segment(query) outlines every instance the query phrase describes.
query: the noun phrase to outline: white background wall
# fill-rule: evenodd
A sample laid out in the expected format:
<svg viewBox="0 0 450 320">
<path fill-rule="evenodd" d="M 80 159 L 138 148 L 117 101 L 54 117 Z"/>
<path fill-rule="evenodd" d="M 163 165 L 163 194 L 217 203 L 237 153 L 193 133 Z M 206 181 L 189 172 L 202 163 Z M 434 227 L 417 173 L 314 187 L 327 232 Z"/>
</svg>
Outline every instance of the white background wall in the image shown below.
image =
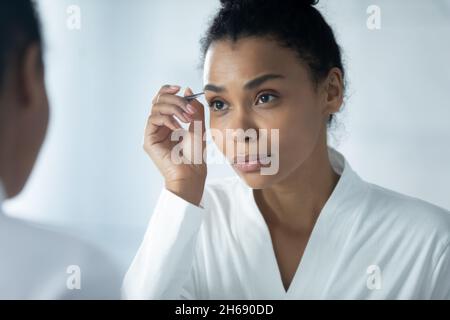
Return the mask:
<svg viewBox="0 0 450 320">
<path fill-rule="evenodd" d="M 218 1 L 204 0 L 183 1 L 179 0 L 150 1 L 144 0 L 39 0 L 46 38 L 47 83 L 52 107 L 52 115 L 47 140 L 31 179 L 22 195 L 6 204 L 5 210 L 12 215 L 62 226 L 68 230 L 99 245 L 116 257 L 124 272 L 141 240 L 153 207 L 162 186 L 162 179 L 142 149 L 142 135 L 152 97 L 160 86 L 167 83 L 191 86 L 196 92 L 202 88 L 201 72 L 197 67 L 199 60 L 199 41 L 209 19 L 218 5 Z M 336 133 L 340 142 L 339 147 L 359 174 L 368 181 L 450 208 L 450 0 L 391 0 L 367 1 L 363 0 L 323 1 L 318 6 L 332 25 L 343 48 L 349 79 L 348 100 L 341 118 L 343 125 Z M 81 7 L 81 30 L 70 31 L 66 26 L 67 8 L 71 3 Z M 368 30 L 366 9 L 373 3 L 381 8 L 381 30 Z M 210 178 L 233 174 L 229 168 L 214 166 L 210 171 Z"/>
</svg>

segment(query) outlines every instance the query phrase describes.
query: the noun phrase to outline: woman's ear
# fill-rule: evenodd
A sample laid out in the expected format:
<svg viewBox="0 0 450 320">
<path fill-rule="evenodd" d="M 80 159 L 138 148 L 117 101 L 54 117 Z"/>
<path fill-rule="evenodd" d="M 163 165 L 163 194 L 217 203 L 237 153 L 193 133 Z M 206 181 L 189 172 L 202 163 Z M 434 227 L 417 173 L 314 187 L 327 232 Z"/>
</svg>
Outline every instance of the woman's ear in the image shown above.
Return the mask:
<svg viewBox="0 0 450 320">
<path fill-rule="evenodd" d="M 13 136 L 16 143 L 12 156 L 15 170 L 12 179 L 12 194 L 16 194 L 21 191 L 27 180 L 31 172 L 45 137 L 47 129 L 49 117 L 49 107 L 45 85 L 44 74 L 40 45 L 31 44 L 26 50 L 23 55 L 21 63 L 18 68 L 16 101 L 15 106 L 15 122 Z"/>
<path fill-rule="evenodd" d="M 337 113 L 340 109 L 343 103 L 344 93 L 344 84 L 343 75 L 342 71 L 338 68 L 332 68 L 329 73 L 326 79 L 323 83 L 324 93 L 324 105 L 325 107 L 323 111 L 325 115 L 327 120 L 331 114 Z"/>
<path fill-rule="evenodd" d="M 46 100 L 46 96 L 44 74 L 41 52 L 40 45 L 36 43 L 29 45 L 25 51 L 19 68 L 18 87 L 18 92 L 21 106 L 27 108 L 32 108 L 41 107 Z"/>
</svg>

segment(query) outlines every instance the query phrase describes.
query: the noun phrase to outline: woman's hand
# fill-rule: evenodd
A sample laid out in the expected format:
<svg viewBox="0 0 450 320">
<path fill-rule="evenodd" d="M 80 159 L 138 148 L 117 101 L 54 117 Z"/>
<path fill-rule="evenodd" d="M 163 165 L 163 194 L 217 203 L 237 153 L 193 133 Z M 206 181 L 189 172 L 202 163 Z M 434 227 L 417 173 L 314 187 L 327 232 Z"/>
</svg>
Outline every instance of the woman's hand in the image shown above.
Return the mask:
<svg viewBox="0 0 450 320">
<path fill-rule="evenodd" d="M 202 198 L 207 172 L 207 167 L 203 156 L 206 146 L 203 136 L 205 132 L 205 123 L 204 106 L 197 100 L 188 101 L 182 97 L 176 95 L 180 90 L 180 86 L 163 86 L 152 101 L 152 110 L 146 126 L 144 141 L 144 149 L 151 158 L 165 179 L 165 188 L 191 203 L 198 206 Z M 184 130 L 176 119 L 185 123 L 189 123 L 189 131 Z M 182 141 L 171 139 L 173 133 L 183 136 Z M 192 91 L 188 87 L 183 96 L 193 95 Z M 181 152 L 173 152 L 175 146 Z M 194 149 L 197 153 L 196 158 L 193 157 Z M 197 124 L 194 132 L 194 120 Z"/>
</svg>

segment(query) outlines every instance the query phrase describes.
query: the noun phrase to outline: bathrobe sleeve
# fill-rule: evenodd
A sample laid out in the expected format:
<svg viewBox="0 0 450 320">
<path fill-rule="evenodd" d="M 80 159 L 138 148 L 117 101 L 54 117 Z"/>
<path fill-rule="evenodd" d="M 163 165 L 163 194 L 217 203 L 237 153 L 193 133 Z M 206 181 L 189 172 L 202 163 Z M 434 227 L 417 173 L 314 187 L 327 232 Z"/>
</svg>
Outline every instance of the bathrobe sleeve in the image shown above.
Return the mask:
<svg viewBox="0 0 450 320">
<path fill-rule="evenodd" d="M 167 190 L 163 189 L 158 200 L 143 241 L 125 277 L 122 289 L 122 296 L 126 299 L 197 299 L 194 268 L 197 239 L 205 213 L 202 200 L 199 208 Z"/>
</svg>

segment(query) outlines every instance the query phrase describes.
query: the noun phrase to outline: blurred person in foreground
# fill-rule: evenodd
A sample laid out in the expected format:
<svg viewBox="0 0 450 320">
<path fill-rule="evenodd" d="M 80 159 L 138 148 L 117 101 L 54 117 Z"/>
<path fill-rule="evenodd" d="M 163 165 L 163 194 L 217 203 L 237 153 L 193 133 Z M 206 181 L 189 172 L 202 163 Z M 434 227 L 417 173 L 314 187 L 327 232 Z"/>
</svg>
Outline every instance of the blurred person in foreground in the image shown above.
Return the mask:
<svg viewBox="0 0 450 320">
<path fill-rule="evenodd" d="M 42 57 L 42 38 L 38 19 L 33 3 L 29 0 L 0 1 L 0 299 L 111 299 L 118 298 L 120 284 L 119 277 L 111 260 L 100 251 L 81 241 L 41 226 L 8 217 L 1 212 L 1 206 L 3 201 L 14 197 L 20 193 L 29 177 L 45 137 L 49 116 L 49 108 L 44 79 L 44 67 Z"/>
</svg>

